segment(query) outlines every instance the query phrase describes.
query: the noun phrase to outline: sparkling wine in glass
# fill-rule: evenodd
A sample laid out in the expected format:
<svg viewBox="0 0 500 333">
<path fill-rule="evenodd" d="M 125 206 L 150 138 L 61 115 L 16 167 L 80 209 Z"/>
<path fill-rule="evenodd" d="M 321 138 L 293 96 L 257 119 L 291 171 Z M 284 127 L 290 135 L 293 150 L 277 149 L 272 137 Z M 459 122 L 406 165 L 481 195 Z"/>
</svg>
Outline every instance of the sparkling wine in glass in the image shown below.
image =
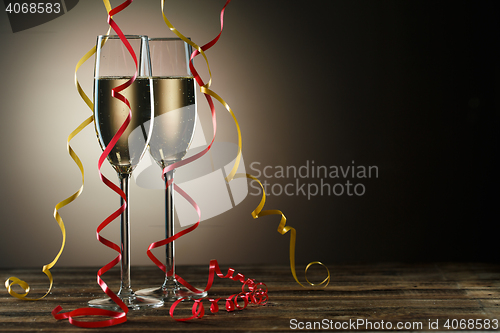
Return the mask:
<svg viewBox="0 0 500 333">
<path fill-rule="evenodd" d="M 154 101 L 151 80 L 151 66 L 149 54 L 149 45 L 147 36 L 126 36 L 126 39 L 135 52 L 138 63 L 137 67 L 123 41 L 116 35 L 100 35 L 97 40 L 94 86 L 94 120 L 96 133 L 103 152 L 131 112 L 131 119 L 129 124 L 106 158 L 116 171 L 120 182 L 120 187 L 126 197 L 126 209 L 121 215 L 121 285 L 117 296 L 131 309 L 138 309 L 163 306 L 163 301 L 154 298 L 139 296 L 135 294 L 131 287 L 130 270 L 130 233 L 129 214 L 130 210 L 129 189 L 129 180 L 132 172 L 139 162 L 146 150 L 151 135 L 153 124 L 152 114 Z M 89 306 L 112 310 L 120 310 L 119 306 L 109 298 L 89 300 Z M 130 111 L 126 104 L 117 98 L 112 96 L 112 89 L 124 84 L 132 79 L 137 70 L 137 76 L 130 86 L 119 92 L 130 102 Z M 120 196 L 120 205 L 124 205 L 124 199 Z"/>
<path fill-rule="evenodd" d="M 154 95 L 154 122 L 152 135 L 149 144 L 150 153 L 153 158 L 162 169 L 183 159 L 193 139 L 197 115 L 196 108 L 195 83 L 189 68 L 189 59 L 192 52 L 190 45 L 178 38 L 149 38 L 152 69 L 152 83 Z M 170 301 L 182 298 L 201 298 L 207 296 L 206 292 L 196 293 L 182 286 L 175 278 L 175 242 L 171 242 L 166 245 L 166 275 L 163 286 L 140 290 L 136 293 L 141 295 L 152 296 L 165 301 Z M 165 207 L 166 239 L 174 235 L 174 191 L 172 182 L 170 186 L 166 186 L 165 199 Z M 174 169 L 164 175 L 165 184 L 174 178 Z"/>
</svg>

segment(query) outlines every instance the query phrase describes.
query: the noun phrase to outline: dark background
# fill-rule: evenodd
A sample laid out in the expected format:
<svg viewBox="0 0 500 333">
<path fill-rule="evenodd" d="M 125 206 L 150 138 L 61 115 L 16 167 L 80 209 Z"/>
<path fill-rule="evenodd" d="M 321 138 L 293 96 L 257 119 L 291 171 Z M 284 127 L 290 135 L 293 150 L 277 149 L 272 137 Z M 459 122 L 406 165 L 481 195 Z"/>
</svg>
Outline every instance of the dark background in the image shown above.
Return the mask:
<svg viewBox="0 0 500 333">
<path fill-rule="evenodd" d="M 310 252 L 334 261 L 497 261 L 498 216 L 496 210 L 498 178 L 496 170 L 499 110 L 498 3 L 492 1 L 420 2 L 382 1 L 312 2 L 289 14 L 285 10 L 276 22 L 274 14 L 287 5 L 285 1 L 272 1 L 267 7 L 269 15 L 261 13 L 258 30 L 274 33 L 258 36 L 277 48 L 271 57 L 275 65 L 274 84 L 286 86 L 287 94 L 280 97 L 292 100 L 293 109 L 279 106 L 282 101 L 275 102 L 272 114 L 259 115 L 259 122 L 272 121 L 274 126 L 266 126 L 266 135 L 251 137 L 261 145 L 261 159 L 277 160 L 274 165 L 304 165 L 307 159 L 318 165 L 349 165 L 353 160 L 360 165 L 375 165 L 379 167 L 379 178 L 363 181 L 367 189 L 364 197 L 317 197 L 310 200 L 280 197 L 279 205 L 268 202 L 293 217 L 288 223 L 299 230 L 298 257 L 302 261 L 312 260 Z M 300 244 L 301 237 L 316 240 L 306 246 Z M 271 92 L 262 101 L 273 100 L 272 87 Z"/>
<path fill-rule="evenodd" d="M 498 182 L 497 167 L 499 120 L 499 3 L 495 1 L 256 1 L 233 0 L 226 10 L 225 29 L 218 44 L 207 53 L 214 76 L 214 88 L 233 108 L 242 128 L 245 166 L 257 161 L 263 166 L 301 166 L 314 160 L 315 165 L 335 166 L 361 165 L 378 167 L 378 178 L 353 180 L 365 184 L 366 194 L 357 196 L 268 196 L 266 209 L 280 209 L 297 232 L 297 262 L 301 265 L 317 259 L 326 263 L 396 261 L 409 262 L 434 261 L 498 261 Z M 72 11 L 51 22 L 13 35 L 2 21 L 4 90 L 2 111 L 9 121 L 2 126 L 3 150 L 7 162 L 2 173 L 3 225 L 2 266 L 34 266 L 52 258 L 60 246 L 60 234 L 51 216 L 54 205 L 79 188 L 79 174 L 65 151 L 65 138 L 89 114 L 72 87 L 75 64 L 107 28 L 104 5 L 81 1 Z M 208 264 L 213 257 L 224 263 L 288 263 L 288 237 L 277 234 L 278 216 L 254 219 L 249 215 L 261 199 L 251 195 L 232 210 L 203 223 L 197 231 L 178 243 L 178 263 Z M 89 180 L 81 197 L 62 214 L 68 225 L 68 245 L 60 265 L 99 265 L 102 250 L 95 240 L 95 228 L 117 202 L 98 181 L 95 166 L 99 152 L 93 129 L 87 129 L 75 143 L 75 149 L 82 154 Z M 66 100 L 45 99 L 43 113 L 51 119 L 60 119 L 57 128 L 51 120 L 43 129 L 33 107 L 22 106 L 9 89 L 32 60 L 7 55 L 21 45 L 35 54 L 45 48 L 48 39 L 56 47 L 46 56 L 54 61 L 49 72 L 60 71 L 62 80 L 44 85 L 40 92 L 46 97 L 61 88 Z M 167 14 L 175 26 L 199 44 L 206 43 L 218 33 L 218 16 L 224 1 L 188 1 L 166 1 Z M 134 249 L 133 264 L 149 264 L 144 248 L 161 234 L 162 204 L 161 193 L 132 188 L 137 197 L 134 214 L 148 221 L 132 230 L 143 242 Z M 154 36 L 170 33 L 162 21 L 158 1 L 136 2 L 116 19 L 126 34 L 142 33 Z M 51 147 L 36 165 L 44 180 L 33 184 L 27 176 L 33 169 L 29 157 L 20 153 L 29 145 L 23 141 L 9 141 L 25 123 L 34 124 L 45 141 L 35 143 Z M 236 142 L 234 126 L 225 109 L 218 106 L 218 139 Z M 22 230 L 26 244 L 14 259 L 10 236 Z M 91 63 L 83 74 L 86 90 L 91 91 Z M 266 181 L 284 185 L 296 179 L 271 179 Z M 208 112 L 200 98 L 199 113 Z M 46 188 L 59 184 L 47 194 Z M 201 59 L 196 66 L 204 68 Z"/>
</svg>

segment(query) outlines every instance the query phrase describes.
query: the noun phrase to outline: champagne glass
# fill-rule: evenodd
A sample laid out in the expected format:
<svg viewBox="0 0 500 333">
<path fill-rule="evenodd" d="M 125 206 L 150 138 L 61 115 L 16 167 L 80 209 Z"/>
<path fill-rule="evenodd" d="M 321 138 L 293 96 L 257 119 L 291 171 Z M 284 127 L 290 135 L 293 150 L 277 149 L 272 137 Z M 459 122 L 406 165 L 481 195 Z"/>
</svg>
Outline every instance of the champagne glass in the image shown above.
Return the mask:
<svg viewBox="0 0 500 333">
<path fill-rule="evenodd" d="M 189 58 L 192 52 L 191 46 L 178 38 L 149 38 L 153 80 L 152 84 L 155 97 L 154 104 L 154 121 L 152 137 L 149 143 L 150 154 L 162 169 L 181 160 L 185 156 L 193 138 L 197 115 L 196 108 L 195 83 L 189 68 Z M 175 277 L 175 245 L 173 241 L 166 245 L 166 275 L 163 286 L 140 290 L 136 293 L 143 295 L 156 297 L 164 301 L 170 301 L 182 298 L 201 298 L 207 296 L 206 292 L 197 293 L 191 291 L 180 284 Z M 175 170 L 174 169 L 164 174 L 165 188 L 165 207 L 166 239 L 174 235 L 174 195 L 173 182 L 167 188 L 167 182 L 173 179 Z"/>
<path fill-rule="evenodd" d="M 131 120 L 125 130 L 110 152 L 107 158 L 109 162 L 116 171 L 120 182 L 120 187 L 126 197 L 126 209 L 121 215 L 121 285 L 117 296 L 131 309 L 137 309 L 162 306 L 163 302 L 157 299 L 137 296 L 131 288 L 130 269 L 130 233 L 129 214 L 130 210 L 129 189 L 129 180 L 132 172 L 139 162 L 146 150 L 152 129 L 153 100 L 153 93 L 151 87 L 151 68 L 147 36 L 124 36 L 136 54 L 138 63 L 137 67 L 130 53 L 120 38 L 115 35 L 100 35 L 97 40 L 94 87 L 94 120 L 96 132 L 100 146 L 104 151 L 129 114 L 129 107 L 117 98 L 112 96 L 111 90 L 131 80 L 137 70 L 137 77 L 131 85 L 120 92 L 130 102 Z M 120 310 L 119 306 L 110 298 L 89 300 L 89 306 L 112 310 Z M 124 205 L 124 199 L 120 196 L 120 204 Z"/>
</svg>

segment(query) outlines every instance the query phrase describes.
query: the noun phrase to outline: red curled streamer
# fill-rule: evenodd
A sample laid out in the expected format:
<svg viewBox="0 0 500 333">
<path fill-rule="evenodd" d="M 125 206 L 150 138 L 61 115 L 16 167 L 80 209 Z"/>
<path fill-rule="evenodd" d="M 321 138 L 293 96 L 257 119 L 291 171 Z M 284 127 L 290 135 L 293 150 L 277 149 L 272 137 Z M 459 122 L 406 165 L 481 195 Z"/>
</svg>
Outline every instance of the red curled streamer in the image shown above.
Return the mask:
<svg viewBox="0 0 500 333">
<path fill-rule="evenodd" d="M 133 77 L 123 84 L 112 89 L 111 95 L 127 105 L 129 109 L 129 113 L 126 119 L 101 155 L 98 162 L 98 171 L 101 181 L 124 199 L 124 204 L 117 210 L 105 219 L 98 227 L 96 231 L 96 235 L 99 242 L 108 247 L 118 252 L 118 256 L 99 270 L 97 274 L 97 281 L 102 289 L 123 311 L 123 312 L 94 308 L 80 308 L 69 312 L 61 313 L 62 307 L 58 306 L 52 312 L 53 317 L 58 320 L 67 319 L 72 325 L 89 328 L 110 327 L 127 321 L 127 314 L 129 310 L 125 303 L 113 292 L 101 278 L 103 274 L 120 262 L 121 258 L 121 250 L 118 245 L 101 236 L 100 233 L 106 226 L 118 217 L 124 212 L 127 204 L 125 193 L 117 186 L 104 176 L 101 172 L 102 165 L 113 148 L 129 124 L 132 117 L 130 103 L 120 92 L 130 86 L 135 80 L 137 76 L 138 63 L 137 58 L 133 49 L 118 26 L 111 17 L 120 12 L 131 4 L 133 0 L 126 0 L 120 5 L 109 11 L 107 21 L 123 42 L 135 62 L 136 70 Z M 73 318 L 82 316 L 100 316 L 111 317 L 112 319 L 88 322 L 78 321 Z"/>
<path fill-rule="evenodd" d="M 155 248 L 160 247 L 167 244 L 192 231 L 198 227 L 201 218 L 201 214 L 198 206 L 185 192 L 181 190 L 184 194 L 184 198 L 186 198 L 197 211 L 200 218 L 196 224 L 166 239 L 152 243 L 148 248 L 147 253 L 148 257 L 161 269 L 166 273 L 166 266 L 152 254 L 151 250 Z M 162 172 L 162 179 L 166 173 L 177 168 L 192 162 L 200 158 L 210 150 L 214 142 L 216 135 L 216 130 L 217 126 L 216 119 L 215 107 L 211 96 L 205 93 L 204 94 L 210 107 L 212 117 L 213 135 L 212 139 L 208 146 L 200 152 L 186 159 L 174 163 L 164 168 Z M 189 66 L 192 73 L 199 86 L 205 85 L 203 81 L 193 66 L 192 61 L 200 53 L 197 49 L 191 54 Z M 232 0 L 227 0 L 221 12 L 221 31 L 213 40 L 201 47 L 202 50 L 205 51 L 212 47 L 217 41 L 222 33 L 223 23 L 223 15 L 225 8 L 230 2 Z M 174 179 L 173 178 L 167 181 L 166 188 L 167 188 L 171 185 Z M 182 195 L 178 186 L 174 183 L 174 189 Z"/>
<path fill-rule="evenodd" d="M 266 285 L 262 283 L 257 283 L 253 280 L 247 279 L 240 273 L 234 275 L 235 269 L 229 268 L 226 276 L 222 273 L 216 260 L 210 261 L 208 281 L 204 291 L 208 291 L 211 287 L 216 273 L 219 278 L 228 278 L 242 283 L 242 292 L 231 296 L 227 298 L 225 307 L 227 311 L 242 310 L 250 303 L 264 305 L 267 301 L 267 288 L 261 288 Z M 147 254 L 150 259 L 161 269 L 167 274 L 165 265 L 154 256 L 150 250 L 167 244 L 192 231 L 198 227 L 201 219 L 201 213 L 197 204 L 179 187 L 174 183 L 174 189 L 189 202 L 198 213 L 198 221 L 192 226 L 164 240 L 153 243 L 148 247 Z M 212 117 L 213 135 L 211 142 L 203 151 L 191 157 L 168 166 L 164 168 L 162 178 L 169 171 L 194 161 L 201 157 L 209 151 L 215 139 L 216 131 L 216 122 L 215 107 L 211 95 L 202 90 L 210 107 Z M 185 318 L 175 318 L 174 313 L 176 306 L 185 299 L 179 299 L 172 304 L 169 312 L 171 317 L 178 321 L 186 321 L 198 318 L 202 318 L 205 312 L 202 300 L 195 300 L 192 309 L 192 316 Z M 218 35 L 211 41 L 200 48 L 203 53 L 217 43 L 220 37 L 223 29 L 223 18 L 225 9 L 231 0 L 227 0 L 221 11 L 220 17 L 221 29 Z M 194 66 L 192 61 L 197 55 L 201 54 L 199 49 L 195 49 L 190 58 L 190 69 L 195 79 L 200 87 L 206 86 Z M 190 290 L 194 292 L 200 293 L 201 291 L 192 286 L 177 274 L 174 276 L 180 283 Z M 218 301 L 222 298 L 210 299 L 210 311 L 214 313 L 219 311 Z M 243 298 L 244 302 L 244 306 L 240 306 L 237 302 L 238 297 Z M 172 184 L 173 178 L 166 183 L 167 188 Z M 248 288 L 247 292 L 244 287 Z"/>
<path fill-rule="evenodd" d="M 220 269 L 216 260 L 211 260 L 210 262 L 209 277 L 205 291 L 207 291 L 211 288 L 216 274 L 220 278 L 228 278 L 242 283 L 242 292 L 232 295 L 226 299 L 225 309 L 229 312 L 245 309 L 249 304 L 264 305 L 267 303 L 267 287 L 262 283 L 257 283 L 251 279 L 245 279 L 244 275 L 240 273 L 234 276 L 234 269 L 230 268 L 225 276 Z M 170 308 L 169 315 L 177 321 L 188 321 L 196 318 L 201 319 L 205 312 L 203 302 L 202 304 L 203 299 L 195 299 L 192 309 L 192 316 L 184 318 L 175 318 L 174 313 L 176 306 L 181 302 L 185 300 L 185 297 L 174 302 Z M 210 310 L 213 314 L 219 311 L 218 301 L 223 298 L 218 298 L 214 299 L 210 298 Z M 194 291 L 201 292 L 190 285 L 179 277 L 176 276 L 183 285 Z M 238 298 L 242 299 L 245 305 L 241 306 L 238 303 Z M 246 285 L 249 290 L 244 290 Z"/>
<path fill-rule="evenodd" d="M 179 161 L 172 164 L 168 166 L 163 169 L 163 175 L 168 172 L 182 166 L 192 162 L 200 158 L 208 152 L 211 148 L 214 142 L 216 135 L 216 130 L 217 126 L 216 121 L 215 107 L 211 96 L 204 91 L 204 95 L 209 105 L 212 117 L 213 135 L 212 139 L 210 143 L 205 149 L 198 153 L 184 160 Z M 209 49 L 216 44 L 220 37 L 222 33 L 223 27 L 223 18 L 225 9 L 232 0 L 227 0 L 221 11 L 220 18 L 221 28 L 219 34 L 212 40 L 206 44 L 201 47 L 201 49 L 203 52 Z M 190 58 L 189 66 L 194 78 L 197 82 L 200 87 L 204 86 L 205 84 L 196 70 L 193 64 L 193 59 L 201 52 L 196 48 L 191 55 Z M 170 179 L 166 185 L 166 187 L 170 186 L 174 179 Z"/>
<path fill-rule="evenodd" d="M 215 274 L 221 278 L 228 278 L 243 283 L 242 293 L 233 295 L 226 300 L 226 311 L 232 311 L 236 308 L 243 309 L 247 306 L 248 302 L 255 304 L 266 304 L 262 301 L 267 299 L 267 287 L 265 292 L 260 291 L 260 298 L 255 297 L 255 291 L 253 290 L 255 283 L 253 280 L 245 281 L 244 276 L 239 273 L 233 277 L 234 269 L 229 268 L 228 273 L 224 276 L 221 271 L 216 260 L 212 260 L 210 263 L 208 283 L 204 291 L 208 291 L 212 286 Z M 196 229 L 199 225 L 201 217 L 201 213 L 197 204 L 179 187 L 174 183 L 174 190 L 183 196 L 193 207 L 197 211 L 199 218 L 197 222 L 192 226 L 166 239 L 152 243 L 147 250 L 148 257 L 163 271 L 167 274 L 165 265 L 152 254 L 151 250 L 155 248 L 163 246 Z M 164 168 L 162 178 L 167 172 L 192 162 L 206 154 L 211 148 L 215 139 L 216 133 L 216 122 L 215 107 L 211 96 L 204 91 L 205 97 L 210 107 L 212 117 L 213 135 L 211 142 L 205 149 L 189 158 L 170 165 Z M 171 317 L 178 321 L 185 321 L 197 318 L 201 318 L 204 314 L 203 304 L 200 300 L 196 300 L 192 309 L 193 316 L 180 319 L 174 318 L 173 314 L 176 306 L 185 299 L 180 299 L 173 303 L 170 309 L 170 313 Z M 202 52 L 207 50 L 217 43 L 220 37 L 223 29 L 223 18 L 225 9 L 231 0 L 227 0 L 221 11 L 220 17 L 221 29 L 219 33 L 213 40 L 201 47 Z M 197 49 L 191 54 L 189 66 L 194 77 L 200 87 L 206 85 L 194 67 L 192 60 L 201 52 Z M 175 278 L 184 286 L 194 292 L 200 293 L 200 291 L 188 283 L 182 278 L 175 273 Z M 211 312 L 218 312 L 218 300 L 210 299 L 211 305 Z M 237 297 L 244 297 L 245 306 L 241 307 L 237 304 Z M 166 185 L 167 188 L 172 185 L 173 179 L 170 179 Z M 249 287 L 250 291 L 244 292 L 245 285 Z M 261 294 L 265 294 L 264 298 Z M 258 285 L 265 285 L 261 283 Z"/>
<path fill-rule="evenodd" d="M 240 273 L 235 274 L 234 268 L 229 268 L 226 275 L 222 273 L 216 260 L 211 260 L 209 267 L 209 275 L 207 284 L 204 291 L 208 291 L 212 287 L 216 275 L 220 278 L 227 278 L 234 281 L 238 281 L 242 283 L 242 292 L 231 296 L 226 299 L 226 310 L 231 311 L 244 309 L 249 303 L 263 305 L 267 302 L 267 286 L 264 291 L 265 284 L 261 283 L 257 283 L 251 279 L 245 279 L 244 275 Z M 201 212 L 199 207 L 193 199 L 184 191 L 174 183 L 174 188 L 183 198 L 187 200 L 198 213 L 198 221 L 192 226 L 164 240 L 153 243 L 148 247 L 147 254 L 156 265 L 166 273 L 166 266 L 162 263 L 152 254 L 151 250 L 164 245 L 175 240 L 180 237 L 192 231 L 198 227 L 201 217 Z M 201 319 L 205 313 L 202 300 L 195 300 L 192 310 L 192 316 L 185 318 L 175 318 L 174 313 L 176 306 L 185 299 L 183 298 L 174 302 L 170 308 L 169 312 L 171 317 L 178 321 L 188 321 L 196 318 Z M 184 286 L 194 292 L 199 293 L 202 292 L 191 285 L 176 273 L 175 278 Z M 217 303 L 220 299 L 208 299 L 211 303 L 210 311 L 213 313 L 218 312 L 219 307 Z M 238 296 L 244 299 L 245 305 L 242 307 L 237 304 Z"/>
<path fill-rule="evenodd" d="M 162 177 L 164 180 L 164 175 L 168 172 L 182 166 L 192 162 L 200 158 L 210 150 L 215 140 L 217 127 L 215 107 L 211 96 L 205 93 L 204 94 L 210 107 L 212 117 L 213 135 L 211 142 L 207 146 L 207 147 L 200 152 L 186 159 L 174 163 L 164 168 L 162 172 Z M 192 231 L 198 227 L 200 220 L 200 218 L 196 224 L 166 239 L 152 243 L 147 250 L 148 257 L 161 269 L 166 273 L 166 268 L 164 264 L 154 256 L 151 250 L 165 245 Z M 223 14 L 226 7 L 230 2 L 232 0 L 227 0 L 221 12 L 221 29 L 218 35 L 213 40 L 201 47 L 202 50 L 205 51 L 212 47 L 219 39 L 223 28 Z M 190 64 L 189 62 L 190 69 L 199 86 L 203 86 L 204 83 L 200 76 L 193 66 L 192 61 L 196 56 L 200 54 L 199 50 L 194 50 L 190 57 Z M 193 206 L 197 211 L 199 216 L 201 216 L 199 208 L 195 202 L 191 200 Z M 172 177 L 166 184 L 167 189 L 172 183 L 174 179 Z M 183 279 L 176 275 L 176 278 L 182 283 Z M 177 192 L 179 188 L 174 184 L 174 188 Z"/>
</svg>

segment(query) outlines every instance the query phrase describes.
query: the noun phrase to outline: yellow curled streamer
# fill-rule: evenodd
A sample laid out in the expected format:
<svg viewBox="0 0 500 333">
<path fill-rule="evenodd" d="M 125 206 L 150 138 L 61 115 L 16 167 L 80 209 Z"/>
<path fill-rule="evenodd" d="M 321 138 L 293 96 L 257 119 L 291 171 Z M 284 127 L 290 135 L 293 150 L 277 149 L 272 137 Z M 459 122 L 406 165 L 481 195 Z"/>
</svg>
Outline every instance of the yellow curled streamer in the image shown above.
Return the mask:
<svg viewBox="0 0 500 333">
<path fill-rule="evenodd" d="M 247 178 L 255 181 L 259 184 L 262 189 L 263 193 L 261 201 L 255 210 L 251 213 L 253 218 L 256 219 L 263 216 L 270 215 L 281 215 L 281 220 L 279 225 L 277 229 L 278 232 L 283 235 L 290 231 L 290 247 L 289 252 L 290 262 L 290 266 L 292 274 L 296 282 L 303 287 L 305 286 L 301 283 L 300 283 L 296 275 L 295 264 L 295 254 L 296 232 L 295 228 L 290 226 L 286 226 L 286 218 L 284 214 L 279 210 L 262 210 L 265 204 L 265 200 L 266 194 L 263 186 L 261 182 L 255 177 L 249 174 L 237 173 L 234 178 Z M 330 274 L 329 270 L 326 265 L 318 261 L 315 261 L 308 264 L 305 269 L 305 278 L 309 285 L 313 286 L 316 285 L 323 285 L 324 288 L 329 284 L 330 280 Z M 307 278 L 307 272 L 310 267 L 316 264 L 320 265 L 325 268 L 327 272 L 327 276 L 322 282 L 318 283 L 314 283 L 310 282 Z"/>
<path fill-rule="evenodd" d="M 281 220 L 277 230 L 283 235 L 290 230 L 290 248 L 289 252 L 291 272 L 296 282 L 304 288 L 304 284 L 300 283 L 296 275 L 295 264 L 295 254 L 296 230 L 290 226 L 286 226 L 286 217 L 280 210 L 262 210 L 265 204 L 265 195 L 264 188 L 260 181 L 255 177 L 249 174 L 236 174 L 241 158 L 242 146 L 242 142 L 240 126 L 234 113 L 228 104 L 216 93 L 210 89 L 212 80 L 212 76 L 208 60 L 202 48 L 187 38 L 174 27 L 167 18 L 164 13 L 164 4 L 165 0 L 161 0 L 161 5 L 162 15 L 165 22 L 169 29 L 185 42 L 192 46 L 204 57 L 207 67 L 209 75 L 209 79 L 207 83 L 200 87 L 200 92 L 213 97 L 226 108 L 232 117 L 237 131 L 238 141 L 238 150 L 234 165 L 230 173 L 225 179 L 228 183 L 235 178 L 248 178 L 257 181 L 261 187 L 263 192 L 261 201 L 256 209 L 251 213 L 254 219 L 262 216 L 271 215 L 281 215 Z M 318 261 L 315 261 L 308 264 L 305 269 L 305 279 L 311 286 L 318 285 L 325 287 L 330 283 L 330 272 L 326 265 Z M 327 272 L 327 277 L 320 283 L 316 284 L 310 282 L 307 278 L 307 272 L 310 267 L 317 264 L 323 266 Z"/>
<path fill-rule="evenodd" d="M 42 271 L 49 279 L 50 284 L 47 292 L 42 296 L 38 298 L 28 298 L 27 296 L 30 290 L 30 287 L 28 283 L 16 277 L 9 277 L 5 282 L 5 287 L 10 295 L 19 299 L 30 301 L 34 301 L 41 300 L 49 294 L 53 286 L 53 278 L 50 269 L 56 264 L 64 249 L 66 241 L 66 232 L 63 220 L 58 211 L 63 207 L 74 201 L 82 192 L 84 187 L 84 168 L 80 159 L 70 145 L 70 141 L 86 127 L 93 122 L 93 115 L 92 115 L 86 119 L 74 130 L 69 134 L 67 141 L 67 149 L 69 154 L 77 165 L 80 171 L 82 179 L 82 185 L 74 194 L 57 204 L 54 210 L 54 217 L 60 228 L 63 237 L 61 246 L 59 251 L 52 262 L 42 267 Z M 96 46 L 95 46 L 85 54 L 78 62 L 75 69 L 75 84 L 78 92 L 89 108 L 93 111 L 93 103 L 84 92 L 79 83 L 77 76 L 77 72 L 81 65 L 96 53 Z M 12 289 L 16 284 L 24 290 L 24 294 L 19 294 Z M 111 9 L 111 7 L 108 0 L 103 0 L 108 13 Z M 111 29 L 111 27 L 107 33 L 108 35 Z"/>
<path fill-rule="evenodd" d="M 228 111 L 231 115 L 235 123 L 237 131 L 238 139 L 238 150 L 234 165 L 229 175 L 224 179 L 228 182 L 232 180 L 238 168 L 241 158 L 242 141 L 240 128 L 237 119 L 229 105 L 217 94 L 209 88 L 211 84 L 212 80 L 212 76 L 207 56 L 200 46 L 190 40 L 178 31 L 170 22 L 167 18 L 164 13 L 164 4 L 165 0 L 162 0 L 161 5 L 162 15 L 165 22 L 171 31 L 175 33 L 182 40 L 187 43 L 200 52 L 200 54 L 204 57 L 207 67 L 209 75 L 209 79 L 207 83 L 200 87 L 200 92 L 211 96 L 219 101 Z"/>
</svg>

